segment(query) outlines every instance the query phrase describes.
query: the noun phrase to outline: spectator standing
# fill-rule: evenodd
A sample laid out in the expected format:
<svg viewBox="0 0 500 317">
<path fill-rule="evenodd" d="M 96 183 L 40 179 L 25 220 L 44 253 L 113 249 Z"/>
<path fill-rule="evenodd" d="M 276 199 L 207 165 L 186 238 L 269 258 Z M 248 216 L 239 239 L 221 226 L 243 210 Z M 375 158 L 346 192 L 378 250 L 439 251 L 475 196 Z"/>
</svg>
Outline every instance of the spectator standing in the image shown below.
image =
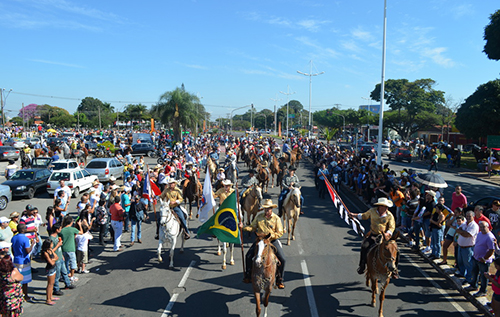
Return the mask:
<svg viewBox="0 0 500 317">
<path fill-rule="evenodd" d="M 123 232 L 128 232 L 130 219 L 129 214 L 130 209 L 131 201 L 130 197 L 131 187 L 125 186 L 122 189 L 121 201 L 121 205 L 124 211 L 124 216 L 123 214 L 124 221 L 124 225 Z"/>
<path fill-rule="evenodd" d="M 457 219 L 459 216 L 463 216 L 463 212 L 462 208 L 458 207 L 451 216 L 447 221 L 446 226 L 448 229 L 445 235 L 443 246 L 443 259 L 439 264 L 439 265 L 443 265 L 447 264 L 447 262 L 448 250 L 451 244 L 455 241 L 456 229 L 458 228 Z M 458 253 L 456 247 L 455 249 L 455 255 L 459 254 Z"/>
<path fill-rule="evenodd" d="M 54 300 L 59 300 L 59 298 L 53 296 L 53 290 L 55 282 L 56 272 L 56 261 L 58 260 L 58 256 L 55 253 L 55 249 L 60 247 L 62 245 L 62 241 L 59 240 L 57 245 L 54 245 L 52 240 L 49 238 L 43 242 L 42 247 L 42 258 L 47 262 L 46 269 L 47 280 L 46 295 L 46 305 L 53 305 L 55 304 Z"/>
<path fill-rule="evenodd" d="M 11 219 L 9 223 L 9 226 L 14 234 L 17 234 L 17 226 L 19 223 L 20 216 L 19 212 L 12 212 L 9 217 Z"/>
<path fill-rule="evenodd" d="M 3 316 L 20 316 L 23 311 L 22 307 L 23 297 L 23 288 L 21 283 L 23 279 L 23 275 L 19 271 L 12 262 L 11 258 L 5 250 L 10 245 L 5 242 L 0 242 L 0 248 L 2 249 L 0 252 L 0 286 L 1 290 L 0 295 L 0 313 Z"/>
<path fill-rule="evenodd" d="M 431 238 L 431 250 L 432 248 L 431 256 L 428 258 L 432 260 L 440 258 L 443 239 L 444 231 L 444 224 L 445 216 L 443 213 L 444 207 L 441 203 L 435 206 L 435 211 L 432 215 L 430 220 Z"/>
<path fill-rule="evenodd" d="M 426 248 L 423 252 L 426 253 L 431 252 L 431 244 L 430 246 L 431 238 L 431 233 L 430 222 L 431 216 L 435 206 L 436 205 L 435 200 L 436 193 L 432 190 L 426 190 L 425 193 L 425 200 L 424 205 L 426 209 L 422 215 L 422 219 L 425 238 L 425 242 Z"/>
<path fill-rule="evenodd" d="M 76 253 L 78 270 L 80 274 L 84 273 L 85 274 L 90 273 L 85 267 L 88 262 L 88 248 L 89 240 L 92 240 L 92 235 L 88 231 L 89 227 L 85 225 L 82 225 L 82 229 L 83 233 L 81 234 L 77 234 L 75 239 L 77 247 Z"/>
<path fill-rule="evenodd" d="M 103 246 L 105 245 L 104 241 L 104 237 L 106 233 L 106 229 L 108 222 L 108 213 L 105 207 L 106 201 L 107 200 L 101 200 L 99 201 L 99 205 L 95 210 L 96 222 L 99 227 L 99 244 Z"/>
<path fill-rule="evenodd" d="M 393 202 L 394 205 L 393 210 L 396 216 L 396 226 L 400 226 L 402 225 L 401 214 L 405 196 L 404 195 L 399 185 L 394 185 L 390 193 L 390 197 Z"/>
<path fill-rule="evenodd" d="M 130 209 L 131 225 L 131 246 L 133 246 L 135 241 L 136 235 L 136 229 L 137 231 L 137 242 L 142 244 L 141 236 L 141 232 L 142 222 L 144 218 L 144 212 L 146 209 L 146 207 L 141 200 L 139 196 L 135 196 Z"/>
<path fill-rule="evenodd" d="M 452 193 L 452 203 L 450 208 L 454 211 L 457 207 L 464 208 L 468 207 L 467 206 L 467 200 L 466 196 L 462 193 L 462 189 L 461 186 L 457 186 L 455 187 L 455 191 L 456 192 Z"/>
<path fill-rule="evenodd" d="M 474 211 L 474 220 L 478 225 L 479 223 L 479 222 L 483 221 L 487 222 L 489 227 L 490 231 L 492 230 L 492 226 L 488 218 L 483 213 L 483 207 L 481 206 L 475 206 Z"/>
<path fill-rule="evenodd" d="M 71 200 L 71 197 L 72 193 L 70 188 L 66 185 L 64 180 L 60 180 L 59 182 L 60 186 L 55 189 L 54 194 L 54 200 L 59 197 L 58 196 L 60 190 L 64 190 L 66 199 L 66 204 L 69 204 Z"/>
<path fill-rule="evenodd" d="M 121 247 L 121 239 L 123 227 L 123 220 L 124 210 L 120 204 L 121 198 L 118 196 L 114 196 L 114 203 L 110 206 L 111 222 L 114 234 L 114 244 L 113 251 L 119 252 L 123 250 Z"/>
<path fill-rule="evenodd" d="M 491 275 L 487 272 L 484 274 L 488 280 L 492 283 L 492 289 L 494 293 L 492 297 L 491 306 L 493 310 L 495 316 L 500 316 L 500 258 L 496 258 L 493 263 L 494 263 L 495 269 L 497 270 L 495 275 Z"/>
<path fill-rule="evenodd" d="M 471 281 L 472 269 L 472 260 L 473 250 L 476 238 L 479 231 L 479 228 L 477 224 L 474 220 L 474 211 L 468 211 L 465 216 L 466 222 L 461 225 L 456 231 L 459 236 L 457 240 L 458 246 L 458 253 L 457 258 L 459 273 L 461 277 L 466 277 L 466 281 L 463 283 Z"/>
<path fill-rule="evenodd" d="M 26 224 L 20 223 L 17 227 L 18 234 L 12 238 L 12 248 L 14 260 L 14 264 L 23 277 L 22 282 L 21 282 L 25 300 L 32 302 L 35 298 L 28 295 L 28 284 L 32 281 L 31 268 L 31 262 L 30 255 L 36 242 L 35 238 L 29 239 L 26 234 Z"/>
<path fill-rule="evenodd" d="M 79 280 L 74 275 L 75 270 L 77 269 L 76 254 L 75 236 L 82 233 L 81 226 L 81 222 L 77 222 L 78 229 L 72 226 L 74 222 L 72 217 L 68 215 L 64 217 L 63 222 L 63 227 L 58 235 L 62 238 L 62 250 L 66 268 L 69 273 L 69 277 L 71 282 L 75 282 Z"/>
<path fill-rule="evenodd" d="M 496 200 L 492 202 L 492 207 L 484 212 L 484 214 L 490 221 L 491 226 L 492 224 L 492 232 L 498 240 L 500 229 L 500 201 Z"/>
<path fill-rule="evenodd" d="M 9 226 L 9 222 L 10 222 L 9 218 L 5 217 L 0 217 L 0 241 L 5 241 L 3 242 L 11 243 L 11 240 L 13 236 L 13 233 L 10 227 Z"/>
<path fill-rule="evenodd" d="M 66 267 L 64 264 L 64 260 L 62 250 L 62 243 L 60 246 L 55 248 L 54 251 L 58 258 L 55 263 L 56 267 L 56 274 L 55 278 L 53 291 L 53 295 L 60 296 L 64 294 L 60 289 L 59 280 L 62 279 L 65 284 L 65 289 L 73 289 L 76 287 L 70 281 Z M 58 245 L 59 241 L 63 240 L 58 236 L 61 231 L 61 223 L 57 223 L 52 226 L 50 236 L 49 234 L 49 239 L 51 239 L 54 245 Z"/>
<path fill-rule="evenodd" d="M 472 262 L 472 267 L 470 285 L 466 290 L 471 292 L 473 291 L 477 291 L 479 280 L 481 283 L 481 287 L 479 291 L 473 295 L 476 297 L 486 296 L 486 291 L 488 284 L 487 278 L 484 274 L 489 272 L 489 267 L 493 260 L 493 256 L 495 251 L 495 237 L 489 228 L 489 224 L 485 221 L 479 221 L 479 231 L 474 248 Z"/>
<path fill-rule="evenodd" d="M 326 192 L 327 190 L 326 188 L 325 177 L 328 177 L 329 173 L 328 169 L 326 167 L 325 163 L 322 163 L 319 170 L 318 169 L 317 175 L 319 178 L 319 198 L 324 199 L 325 199 Z"/>
</svg>

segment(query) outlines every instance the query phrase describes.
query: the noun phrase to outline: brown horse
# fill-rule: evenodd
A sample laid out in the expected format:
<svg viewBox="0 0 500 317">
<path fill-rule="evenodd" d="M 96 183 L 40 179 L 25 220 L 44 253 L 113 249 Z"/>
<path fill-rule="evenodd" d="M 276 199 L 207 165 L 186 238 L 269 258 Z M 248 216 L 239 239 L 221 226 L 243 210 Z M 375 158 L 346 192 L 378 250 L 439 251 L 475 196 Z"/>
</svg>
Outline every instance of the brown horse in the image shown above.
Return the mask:
<svg viewBox="0 0 500 317">
<path fill-rule="evenodd" d="M 199 211 L 200 206 L 200 200 L 202 196 L 202 186 L 197 177 L 197 173 L 193 173 L 189 179 L 184 183 L 183 190 L 183 196 L 185 203 L 189 203 L 189 219 L 192 219 L 192 204 L 193 200 L 196 204 Z"/>
<path fill-rule="evenodd" d="M 35 149 L 34 152 L 34 157 L 44 156 L 45 155 L 45 151 L 41 148 L 37 149 Z"/>
<path fill-rule="evenodd" d="M 249 225 L 258 212 L 260 207 L 260 202 L 262 199 L 262 191 L 261 187 L 257 186 L 252 186 L 248 191 L 241 207 L 242 211 L 242 212 L 246 212 L 247 216 L 247 225 Z"/>
<path fill-rule="evenodd" d="M 296 162 L 298 165 L 298 162 L 301 158 L 301 156 L 303 152 L 298 146 L 291 151 L 291 154 L 288 161 L 290 162 L 290 166 L 298 167 L 296 166 Z"/>
<path fill-rule="evenodd" d="M 272 161 L 270 165 L 270 169 L 272 177 L 271 184 L 271 189 L 272 187 L 273 189 L 275 176 L 278 178 L 278 176 L 280 172 L 279 163 L 277 157 L 274 155 L 272 155 Z"/>
<path fill-rule="evenodd" d="M 258 235 L 256 245 L 252 269 L 252 282 L 254 294 L 256 301 L 256 316 L 259 317 L 261 312 L 261 293 L 263 291 L 264 317 L 267 317 L 267 309 L 269 302 L 269 298 L 273 287 L 275 287 L 276 272 L 278 261 L 274 251 L 274 247 L 270 241 L 270 233 L 264 237 Z"/>
<path fill-rule="evenodd" d="M 284 228 L 288 230 L 287 245 L 290 245 L 290 240 L 295 240 L 294 231 L 299 218 L 300 213 L 301 197 L 301 192 L 299 188 L 293 188 L 286 196 L 283 201 L 283 212 Z"/>
<path fill-rule="evenodd" d="M 209 157 L 207 160 L 207 170 L 211 171 L 210 172 L 211 181 L 213 182 L 216 180 L 217 176 L 217 166 L 213 160 Z"/>
<path fill-rule="evenodd" d="M 263 189 L 266 194 L 268 190 L 269 176 L 269 170 L 264 165 L 259 162 L 258 161 L 257 168 L 257 177 L 256 177 L 259 182 L 259 186 Z"/>
<path fill-rule="evenodd" d="M 397 271 L 396 262 L 398 252 L 398 248 L 396 240 L 399 235 L 399 230 L 387 241 L 383 235 L 378 235 L 376 245 L 373 246 L 368 253 L 367 258 L 366 285 L 369 287 L 371 281 L 372 296 L 371 303 L 372 307 L 376 307 L 376 295 L 379 290 L 378 284 L 380 281 L 381 287 L 381 291 L 379 297 L 380 306 L 379 309 L 379 317 L 383 317 L 383 304 L 385 297 L 385 291 L 388 285 L 393 272 Z"/>
</svg>

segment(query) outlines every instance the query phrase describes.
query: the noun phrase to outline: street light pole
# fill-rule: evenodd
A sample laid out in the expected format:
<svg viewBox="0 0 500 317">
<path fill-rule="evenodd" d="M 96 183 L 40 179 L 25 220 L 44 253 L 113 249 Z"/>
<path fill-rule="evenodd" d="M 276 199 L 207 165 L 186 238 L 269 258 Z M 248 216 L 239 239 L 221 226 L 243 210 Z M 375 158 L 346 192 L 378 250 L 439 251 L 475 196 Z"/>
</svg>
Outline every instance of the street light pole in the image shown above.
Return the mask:
<svg viewBox="0 0 500 317">
<path fill-rule="evenodd" d="M 276 97 L 275 99 L 271 98 L 270 98 L 273 102 L 274 100 L 274 135 L 276 135 L 277 131 L 277 113 L 276 102 L 282 100 L 277 98 L 277 94 L 276 93 Z"/>
<path fill-rule="evenodd" d="M 381 82 L 380 97 L 381 103 L 379 113 L 379 123 L 378 140 L 377 163 L 379 165 L 381 165 L 382 142 L 383 132 L 383 119 L 385 88 L 385 72 L 386 50 L 386 39 L 387 17 L 386 13 L 387 9 L 387 0 L 384 0 L 384 8 L 383 31 L 383 39 L 382 62 L 382 67 Z"/>
<path fill-rule="evenodd" d="M 5 89 L 4 88 L 0 88 L 0 104 L 2 120 L 2 129 L 6 128 L 5 127 L 5 122 L 4 109 L 5 103 L 8 97 L 12 91 L 12 89 L 10 89 L 5 97 L 4 96 Z"/>
<path fill-rule="evenodd" d="M 289 85 L 287 85 L 287 91 L 286 93 L 281 91 L 279 92 L 287 96 L 287 114 L 286 127 L 287 131 L 286 134 L 288 138 L 289 136 L 289 95 L 295 94 L 295 92 L 289 92 Z"/>
<path fill-rule="evenodd" d="M 309 73 L 305 73 L 300 71 L 297 71 L 297 73 L 307 76 L 309 76 L 309 122 L 308 121 L 309 129 L 308 136 L 310 139 L 310 135 L 312 128 L 312 119 L 311 115 L 312 87 L 312 76 L 317 76 L 325 73 L 324 71 L 322 72 L 317 73 L 313 74 L 312 71 L 312 67 L 313 63 L 311 59 L 310 61 L 310 71 Z"/>
</svg>

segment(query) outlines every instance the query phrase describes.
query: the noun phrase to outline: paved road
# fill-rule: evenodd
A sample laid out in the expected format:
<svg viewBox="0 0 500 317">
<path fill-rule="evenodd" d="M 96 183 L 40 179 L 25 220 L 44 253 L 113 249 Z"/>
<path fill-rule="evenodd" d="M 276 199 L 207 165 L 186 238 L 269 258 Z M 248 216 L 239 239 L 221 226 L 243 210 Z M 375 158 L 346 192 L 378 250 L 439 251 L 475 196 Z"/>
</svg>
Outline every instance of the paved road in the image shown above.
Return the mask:
<svg viewBox="0 0 500 317">
<path fill-rule="evenodd" d="M 25 316 L 133 316 L 158 316 L 167 315 L 167 305 L 173 316 L 250 316 L 254 314 L 255 304 L 250 285 L 242 284 L 241 248 L 235 249 L 236 264 L 223 271 L 221 267 L 221 257 L 216 255 L 216 243 L 209 237 L 187 240 L 184 255 L 175 250 L 175 270 L 168 270 L 168 263 L 158 263 L 156 256 L 157 241 L 153 239 L 155 228 L 153 224 L 144 224 L 143 244 L 136 244 L 120 253 L 111 252 L 112 247 L 109 243 L 105 248 L 92 244 L 91 274 L 81 275 L 76 289 L 66 291 L 59 302 L 53 307 L 43 305 L 43 300 L 36 304 L 25 304 Z M 330 200 L 319 200 L 314 187 L 310 164 L 304 163 L 297 172 L 302 182 L 306 214 L 301 216 L 298 227 L 297 240 L 284 247 L 287 258 L 286 279 L 286 289 L 273 291 L 269 308 L 270 316 L 376 316 L 376 310 L 369 306 L 370 292 L 364 284 L 364 278 L 356 274 L 360 239 L 337 215 Z M 422 315 L 431 316 L 478 316 L 477 310 L 432 269 L 429 265 L 400 245 L 403 254 L 400 265 L 401 279 L 391 282 L 386 292 L 385 315 L 408 316 Z M 444 193 L 449 202 L 454 184 L 460 183 L 471 198 L 483 196 L 494 192 L 498 187 L 448 173 L 441 173 L 452 187 Z M 21 211 L 28 202 L 37 206 L 42 212 L 52 202 L 46 193 L 32 200 L 14 200 L 0 215 L 5 215 L 15 210 Z M 42 276 L 34 274 L 34 282 L 30 284 L 30 292 L 40 299 L 44 298 L 46 279 Z M 364 208 L 352 194 L 344 191 L 341 197 L 352 212 L 363 212 Z M 273 187 L 265 197 L 277 201 L 278 189 Z M 403 163 L 391 163 L 396 170 L 408 165 Z M 245 235 L 245 251 L 253 240 Z M 196 219 L 189 224 L 195 230 L 200 225 Z M 33 264 L 43 273 L 43 262 Z M 125 233 L 123 241 L 128 243 L 129 235 Z M 284 236 L 280 241 L 287 242 Z"/>
</svg>

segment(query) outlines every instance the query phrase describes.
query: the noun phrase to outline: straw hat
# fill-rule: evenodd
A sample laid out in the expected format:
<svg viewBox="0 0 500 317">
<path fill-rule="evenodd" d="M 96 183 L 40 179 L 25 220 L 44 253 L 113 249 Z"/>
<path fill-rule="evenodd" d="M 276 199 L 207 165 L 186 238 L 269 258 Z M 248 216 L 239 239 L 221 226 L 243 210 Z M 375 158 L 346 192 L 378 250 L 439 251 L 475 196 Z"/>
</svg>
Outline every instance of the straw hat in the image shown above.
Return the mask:
<svg viewBox="0 0 500 317">
<path fill-rule="evenodd" d="M 175 183 L 176 183 L 178 182 L 174 179 L 176 178 L 170 178 L 168 182 L 168 184 Z"/>
<path fill-rule="evenodd" d="M 272 199 L 265 199 L 262 205 L 262 208 L 260 210 L 266 209 L 269 208 L 275 208 L 278 206 L 272 202 Z"/>
<path fill-rule="evenodd" d="M 222 184 L 225 186 L 229 185 L 233 185 L 234 184 L 230 181 L 232 180 L 226 179 L 222 181 Z"/>
<path fill-rule="evenodd" d="M 434 197 L 436 196 L 436 192 L 432 190 L 426 190 L 425 193 L 430 195 L 430 196 Z"/>
<path fill-rule="evenodd" d="M 393 206 L 393 202 L 386 198 L 379 198 L 377 202 L 377 203 L 374 204 L 374 206 L 385 206 L 389 207 L 389 208 Z"/>
</svg>

